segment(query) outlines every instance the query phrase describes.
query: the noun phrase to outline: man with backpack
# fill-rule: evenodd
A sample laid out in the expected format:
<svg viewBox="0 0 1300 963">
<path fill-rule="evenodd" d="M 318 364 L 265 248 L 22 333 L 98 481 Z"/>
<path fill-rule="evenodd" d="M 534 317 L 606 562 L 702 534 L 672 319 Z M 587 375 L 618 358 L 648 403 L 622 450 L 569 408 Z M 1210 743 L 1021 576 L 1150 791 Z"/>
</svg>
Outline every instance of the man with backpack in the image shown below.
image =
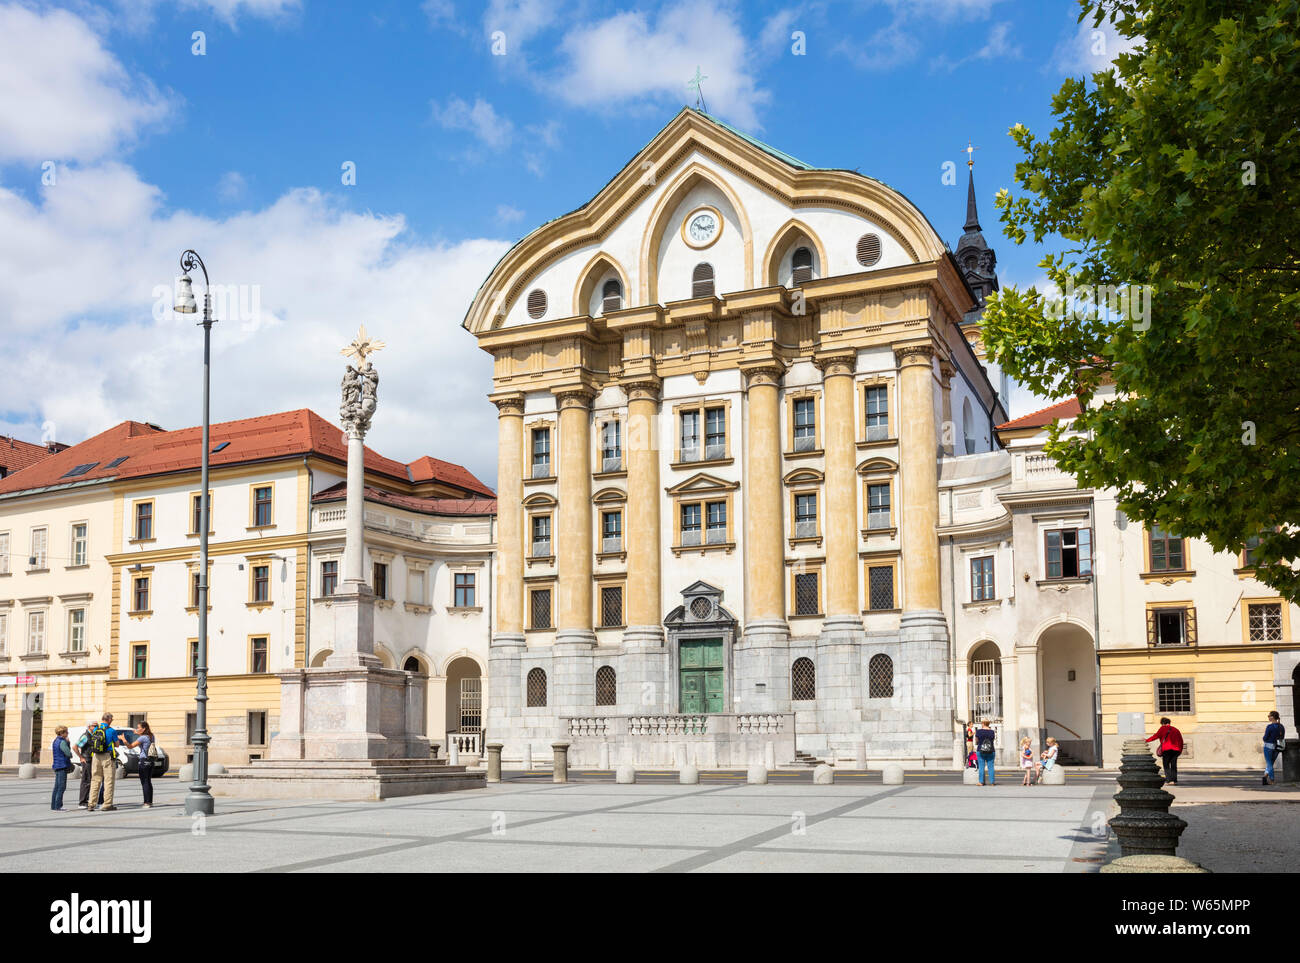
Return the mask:
<svg viewBox="0 0 1300 963">
<path fill-rule="evenodd" d="M 87 809 L 89 804 L 93 762 L 89 747 L 92 732 L 98 727 L 98 723 L 91 721 L 78 736 L 73 744 L 73 751 L 81 767 L 78 809 Z M 103 786 L 101 785 L 98 793 L 97 800 L 99 804 L 103 804 Z"/>
<path fill-rule="evenodd" d="M 978 767 L 979 785 L 986 785 L 986 772 L 988 785 L 995 785 L 996 732 L 992 727 L 991 719 L 982 719 L 982 726 L 976 729 L 974 735 Z"/>
<path fill-rule="evenodd" d="M 106 712 L 102 717 L 102 723 L 94 729 L 90 736 L 89 748 L 93 763 L 93 777 L 90 789 L 90 796 L 94 797 L 102 785 L 104 789 L 103 804 L 100 811 L 115 811 L 114 799 L 116 772 L 115 746 L 121 740 L 121 736 L 111 725 L 113 718 L 112 714 Z M 93 802 L 88 806 L 88 811 L 92 811 L 96 808 Z"/>
</svg>

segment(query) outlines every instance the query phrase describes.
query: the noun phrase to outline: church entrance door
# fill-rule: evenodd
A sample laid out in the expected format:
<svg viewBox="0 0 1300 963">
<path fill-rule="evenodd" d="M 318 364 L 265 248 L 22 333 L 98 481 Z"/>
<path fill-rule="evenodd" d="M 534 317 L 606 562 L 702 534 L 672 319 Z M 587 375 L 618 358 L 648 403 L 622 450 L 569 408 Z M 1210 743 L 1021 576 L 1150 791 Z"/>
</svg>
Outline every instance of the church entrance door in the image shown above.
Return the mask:
<svg viewBox="0 0 1300 963">
<path fill-rule="evenodd" d="M 691 714 L 724 712 L 724 659 L 723 640 L 719 638 L 683 639 L 680 644 L 680 676 L 681 712 Z"/>
</svg>

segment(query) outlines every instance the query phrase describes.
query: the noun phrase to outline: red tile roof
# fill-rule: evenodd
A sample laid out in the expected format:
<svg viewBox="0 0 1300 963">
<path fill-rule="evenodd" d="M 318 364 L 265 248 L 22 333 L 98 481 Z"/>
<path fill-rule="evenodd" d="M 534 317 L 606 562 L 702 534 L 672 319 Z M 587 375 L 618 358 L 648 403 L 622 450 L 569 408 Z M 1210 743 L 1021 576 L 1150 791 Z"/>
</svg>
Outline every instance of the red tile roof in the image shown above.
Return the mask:
<svg viewBox="0 0 1300 963">
<path fill-rule="evenodd" d="M 364 489 L 364 500 L 410 510 L 425 514 L 446 515 L 495 515 L 498 501 L 494 498 L 432 498 L 402 495 L 379 490 L 367 485 Z M 312 502 L 327 502 L 342 501 L 346 499 L 346 483 L 341 482 L 316 494 Z"/>
<path fill-rule="evenodd" d="M 0 476 L 7 476 L 35 464 L 68 447 L 67 445 L 52 443 L 48 445 L 29 443 L 10 436 L 0 436 Z"/>
<path fill-rule="evenodd" d="M 491 498 L 496 497 L 494 492 L 462 466 L 428 456 L 424 456 L 407 465 L 412 481 L 417 483 L 428 481 L 441 482 L 459 487 Z"/>
<path fill-rule="evenodd" d="M 1043 427 L 1061 419 L 1070 419 L 1078 416 L 1081 412 L 1081 406 L 1078 398 L 1070 398 L 1047 407 L 1027 414 L 997 426 L 995 430 Z"/>
<path fill-rule="evenodd" d="M 128 478 L 197 470 L 201 460 L 201 426 L 169 431 L 151 425 L 128 421 L 41 461 L 19 474 L 0 480 L 0 494 L 43 488 L 55 485 Z M 347 448 L 343 431 L 307 408 L 217 424 L 210 426 L 210 466 L 214 468 L 252 462 L 314 454 L 346 464 Z M 406 465 L 365 448 L 365 470 L 409 484 L 412 479 Z M 471 474 L 460 469 L 475 486 L 462 485 L 468 492 L 484 489 Z M 66 473 L 86 464 L 92 466 L 73 477 Z M 212 450 L 227 442 L 221 452 Z"/>
</svg>

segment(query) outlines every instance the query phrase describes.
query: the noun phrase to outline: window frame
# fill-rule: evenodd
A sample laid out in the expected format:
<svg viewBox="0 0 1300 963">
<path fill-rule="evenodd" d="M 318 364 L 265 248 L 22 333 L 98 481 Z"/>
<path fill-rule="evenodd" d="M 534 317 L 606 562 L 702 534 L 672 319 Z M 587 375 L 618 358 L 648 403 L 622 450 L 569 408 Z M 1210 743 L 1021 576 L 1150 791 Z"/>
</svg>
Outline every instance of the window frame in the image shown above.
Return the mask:
<svg viewBox="0 0 1300 963">
<path fill-rule="evenodd" d="M 797 562 L 790 566 L 788 617 L 790 619 L 822 618 L 825 613 L 825 588 L 824 567 L 822 563 L 809 564 Z M 805 577 L 812 577 L 816 579 L 816 605 L 814 611 L 803 612 L 799 608 L 799 579 Z"/>
<path fill-rule="evenodd" d="M 31 526 L 29 534 L 29 547 L 27 573 L 33 573 L 45 572 L 49 570 L 49 530 L 47 525 Z M 38 553 L 36 548 L 37 533 L 41 534 L 42 547 Z"/>
<path fill-rule="evenodd" d="M 79 568 L 89 566 L 89 527 L 88 520 L 78 520 L 70 523 L 69 529 L 70 535 L 70 552 L 68 568 Z M 83 535 L 77 536 L 77 528 L 83 529 Z"/>
<path fill-rule="evenodd" d="M 1288 645 L 1292 640 L 1290 625 L 1290 604 L 1278 595 L 1277 597 L 1242 598 L 1241 602 L 1242 616 L 1242 642 L 1251 645 Z M 1278 630 L 1281 636 L 1277 639 L 1251 639 L 1250 610 L 1254 606 L 1276 605 L 1279 607 L 1278 620 Z"/>
<path fill-rule="evenodd" d="M 555 583 L 553 579 L 540 583 L 526 585 L 527 601 L 527 632 L 555 632 Z M 541 592 L 547 592 L 547 625 L 537 625 L 535 618 L 536 613 L 534 596 Z"/>
<path fill-rule="evenodd" d="M 148 641 L 132 641 L 129 646 L 129 678 L 135 680 L 149 678 L 149 671 L 150 655 L 149 651 L 150 645 Z M 140 664 L 139 654 L 143 650 L 143 673 L 139 672 Z"/>
<path fill-rule="evenodd" d="M 868 533 L 890 533 L 895 531 L 897 527 L 895 512 L 896 501 L 894 487 L 894 475 L 887 476 L 867 476 L 863 478 L 863 514 L 864 530 Z M 872 488 L 884 488 L 888 502 L 887 524 L 883 525 L 872 526 Z"/>
<path fill-rule="evenodd" d="M 1196 617 L 1196 606 L 1190 601 L 1162 601 L 1146 603 L 1145 610 L 1147 645 L 1148 649 L 1183 649 L 1196 648 L 1198 641 L 1198 629 Z M 1161 614 L 1175 612 L 1181 613 L 1181 631 L 1182 641 L 1177 643 L 1162 643 L 1158 641 Z"/>
<path fill-rule="evenodd" d="M 714 466 L 732 463 L 732 450 L 733 422 L 730 398 L 699 398 L 673 406 L 673 421 L 675 430 L 672 468 L 691 468 L 695 466 Z M 693 415 L 698 421 L 698 458 L 685 460 L 683 420 L 685 415 Z M 709 458 L 708 429 L 708 412 L 720 410 L 722 426 L 722 453 Z"/>
<path fill-rule="evenodd" d="M 188 493 L 189 499 L 189 529 L 186 533 L 186 537 L 196 538 L 200 536 L 198 513 L 201 508 L 201 492 L 197 490 Z M 208 520 L 209 536 L 215 535 L 214 516 L 214 505 L 213 490 L 210 489 L 208 495 Z"/>
<path fill-rule="evenodd" d="M 1067 581 L 1073 579 L 1092 579 L 1095 555 L 1092 537 L 1093 532 L 1090 526 L 1063 526 L 1055 528 L 1042 528 L 1043 555 L 1043 581 Z M 1076 573 L 1072 575 L 1065 574 L 1065 554 L 1067 547 L 1064 543 L 1065 533 L 1073 533 L 1075 538 L 1074 548 Z M 1051 548 L 1049 540 L 1052 535 L 1060 536 L 1059 557 L 1060 574 L 1051 575 Z M 1088 552 L 1087 561 L 1088 573 L 1082 573 L 1083 557 L 1080 550 L 1080 532 L 1087 533 Z"/>
<path fill-rule="evenodd" d="M 26 656 L 49 656 L 49 609 L 43 607 L 27 611 L 26 628 Z M 40 619 L 40 632 L 33 631 L 33 623 L 35 619 Z M 34 645 L 34 642 L 39 639 L 39 646 Z"/>
<path fill-rule="evenodd" d="M 1187 549 L 1189 540 L 1181 536 L 1174 536 L 1166 532 L 1158 526 L 1153 525 L 1145 530 L 1146 564 L 1146 573 L 1164 575 L 1190 573 L 1190 568 Z M 1177 568 L 1169 566 L 1169 547 L 1171 542 L 1177 542 L 1180 564 Z M 1156 567 L 1156 545 L 1158 541 L 1162 544 L 1163 567 Z"/>
<path fill-rule="evenodd" d="M 862 610 L 862 614 L 896 613 L 901 611 L 899 568 L 899 558 L 896 554 L 885 557 L 867 557 L 863 559 L 863 589 L 865 606 Z M 872 608 L 871 577 L 872 569 L 886 569 L 891 570 L 891 592 L 893 608 Z"/>
<path fill-rule="evenodd" d="M 1153 710 L 1155 715 L 1182 716 L 1196 716 L 1196 698 L 1195 677 L 1152 677 Z M 1188 703 L 1189 707 L 1187 711 L 1172 709 L 1161 705 L 1160 698 L 1160 686 L 1162 684 L 1186 684 L 1188 688 Z"/>
<path fill-rule="evenodd" d="M 453 609 L 472 609 L 477 607 L 477 572 L 453 572 L 452 586 L 453 594 Z M 461 579 L 469 579 L 468 586 L 460 585 Z M 468 602 L 462 595 L 462 591 L 468 591 Z"/>
<path fill-rule="evenodd" d="M 987 602 L 996 601 L 997 597 L 996 588 L 996 554 L 984 554 L 970 557 L 970 602 Z M 986 573 L 977 573 L 977 564 L 982 568 L 987 568 Z M 987 574 L 987 586 L 983 584 Z M 983 595 L 981 589 L 985 590 Z"/>
<path fill-rule="evenodd" d="M 339 583 L 339 558 L 319 559 L 319 590 L 321 598 L 328 598 L 337 594 Z M 333 566 L 332 572 L 326 572 L 326 566 Z M 328 585 L 330 591 L 325 591 Z"/>
<path fill-rule="evenodd" d="M 265 675 L 271 673 L 270 660 L 270 636 L 265 633 L 255 633 L 247 636 L 247 674 L 252 675 Z M 262 653 L 264 659 L 265 667 L 259 671 L 256 667 L 257 652 L 256 643 L 260 640 L 264 645 Z"/>
<path fill-rule="evenodd" d="M 132 608 L 128 611 L 128 615 L 135 616 L 152 615 L 152 569 L 147 569 L 137 572 L 127 568 L 126 572 L 130 580 L 130 600 Z M 144 582 L 144 598 L 146 605 L 142 608 L 137 605 L 140 599 L 140 582 Z"/>
<path fill-rule="evenodd" d="M 612 476 L 626 471 L 626 454 L 624 442 L 623 417 L 618 413 L 602 414 L 597 423 L 595 434 L 595 468 L 592 475 L 603 476 Z M 614 435 L 614 448 L 609 448 L 607 442 L 611 428 Z"/>
<path fill-rule="evenodd" d="M 249 485 L 250 510 L 248 530 L 263 530 L 276 528 L 274 508 L 275 504 L 275 482 L 267 482 L 257 482 Z M 259 522 L 259 509 L 265 504 L 267 521 Z M 269 498 L 264 502 L 258 498 L 258 491 L 269 491 Z"/>
<path fill-rule="evenodd" d="M 8 530 L 0 531 L 0 576 L 7 576 L 11 574 L 12 533 Z"/>
<path fill-rule="evenodd" d="M 67 631 L 67 654 L 86 654 L 87 650 L 86 645 L 87 611 L 84 606 L 78 606 L 67 609 L 65 622 Z M 80 630 L 80 644 L 78 647 L 76 638 L 78 629 Z M 79 625 L 74 621 L 77 615 L 81 616 Z"/>
<path fill-rule="evenodd" d="M 549 509 L 545 511 L 534 511 L 529 513 L 528 542 L 528 557 L 530 561 L 553 561 L 555 557 L 555 540 L 553 511 Z M 540 543 L 536 536 L 536 530 L 538 521 L 545 521 L 547 537 L 545 541 L 547 548 L 546 554 L 540 554 L 535 551 L 535 547 Z"/>
<path fill-rule="evenodd" d="M 392 599 L 389 593 L 389 575 L 390 561 L 371 559 L 371 576 L 370 587 L 377 601 L 387 601 Z"/>
<path fill-rule="evenodd" d="M 595 596 L 596 614 L 595 624 L 598 629 L 620 629 L 626 627 L 626 584 L 623 578 L 611 580 L 603 580 L 597 583 Z M 619 591 L 619 616 L 616 622 L 606 622 L 605 595 L 606 591 Z"/>
<path fill-rule="evenodd" d="M 860 433 L 858 443 L 859 448 L 877 445 L 884 445 L 897 441 L 895 426 L 895 388 L 894 379 L 875 375 L 859 381 L 858 393 L 860 409 L 858 424 Z M 885 402 L 884 423 L 884 435 L 873 439 L 871 428 L 881 426 L 868 424 L 873 414 L 870 410 L 870 400 L 873 389 L 883 389 Z"/>
<path fill-rule="evenodd" d="M 527 425 L 527 450 L 528 480 L 556 479 L 555 449 L 555 425 L 548 422 L 534 422 Z M 539 464 L 536 459 L 538 452 L 538 436 L 545 436 L 546 472 L 539 474 L 537 470 Z"/>
<path fill-rule="evenodd" d="M 127 540 L 131 544 L 137 544 L 148 543 L 156 541 L 156 498 L 133 500 L 131 512 L 131 537 Z M 141 508 L 148 508 L 148 516 L 149 534 L 141 536 Z"/>
</svg>

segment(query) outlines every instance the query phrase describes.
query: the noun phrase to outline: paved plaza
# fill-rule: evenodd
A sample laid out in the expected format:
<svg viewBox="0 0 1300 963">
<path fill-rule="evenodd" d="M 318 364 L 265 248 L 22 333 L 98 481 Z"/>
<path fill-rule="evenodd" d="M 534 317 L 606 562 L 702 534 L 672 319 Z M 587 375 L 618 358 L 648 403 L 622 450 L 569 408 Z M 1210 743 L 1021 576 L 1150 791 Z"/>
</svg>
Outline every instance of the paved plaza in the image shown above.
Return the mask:
<svg viewBox="0 0 1300 963">
<path fill-rule="evenodd" d="M 534 774 L 480 790 L 369 803 L 320 803 L 216 800 L 220 814 L 197 824 L 183 814 L 184 787 L 171 779 L 157 781 L 154 809 L 140 809 L 137 781 L 118 781 L 118 812 L 48 812 L 50 779 L 0 778 L 0 872 L 241 872 L 710 871 L 1095 872 L 1105 852 L 1105 837 L 1094 834 L 1106 817 L 1114 781 L 1098 778 L 1072 778 L 1065 787 L 963 786 L 956 774 L 916 773 L 902 786 L 883 786 L 878 773 L 840 773 L 834 786 L 813 786 L 805 773 L 774 773 L 768 786 L 749 786 L 741 773 L 715 773 L 693 786 L 677 785 L 668 774 L 646 776 L 637 785 L 617 785 L 596 776 L 557 786 Z M 76 805 L 77 780 L 72 780 L 65 804 Z"/>
</svg>

